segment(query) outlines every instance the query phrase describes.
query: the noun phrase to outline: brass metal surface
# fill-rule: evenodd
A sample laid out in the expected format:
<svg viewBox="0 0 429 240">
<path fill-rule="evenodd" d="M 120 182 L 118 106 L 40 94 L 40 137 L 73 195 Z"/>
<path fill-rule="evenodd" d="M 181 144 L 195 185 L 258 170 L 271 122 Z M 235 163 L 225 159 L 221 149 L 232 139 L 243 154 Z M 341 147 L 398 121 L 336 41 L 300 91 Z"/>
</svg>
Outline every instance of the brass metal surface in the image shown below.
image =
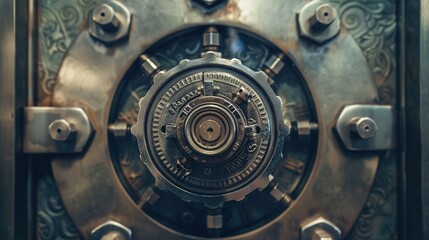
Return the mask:
<svg viewBox="0 0 429 240">
<path fill-rule="evenodd" d="M 87 116 L 81 108 L 66 108 L 44 107 L 28 107 L 24 109 L 24 118 L 25 123 L 23 139 L 23 151 L 27 153 L 77 153 L 83 151 L 88 144 L 93 133 L 93 129 Z"/>
</svg>

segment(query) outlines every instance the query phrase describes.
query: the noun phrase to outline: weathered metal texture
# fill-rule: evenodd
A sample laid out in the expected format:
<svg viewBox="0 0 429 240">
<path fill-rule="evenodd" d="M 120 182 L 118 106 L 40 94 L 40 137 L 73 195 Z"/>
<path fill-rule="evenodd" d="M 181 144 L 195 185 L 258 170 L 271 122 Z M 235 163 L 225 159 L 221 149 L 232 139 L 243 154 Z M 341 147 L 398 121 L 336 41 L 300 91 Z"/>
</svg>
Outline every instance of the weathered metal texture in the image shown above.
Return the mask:
<svg viewBox="0 0 429 240">
<path fill-rule="evenodd" d="M 182 60 L 179 65 L 168 71 L 158 73 L 155 77 L 155 83 L 144 98 L 140 102 L 140 109 L 137 124 L 132 127 L 132 132 L 137 138 L 141 154 L 141 159 L 148 167 L 155 179 L 155 183 L 159 188 L 171 191 L 186 201 L 195 201 L 202 202 L 210 208 L 217 208 L 222 206 L 224 202 L 235 200 L 240 201 L 256 189 L 264 189 L 270 182 L 269 177 L 277 164 L 280 160 L 285 136 L 283 116 L 281 112 L 281 102 L 267 82 L 268 76 L 261 71 L 256 72 L 242 64 L 240 60 L 236 59 L 231 60 L 218 57 L 216 52 L 206 52 L 202 58 L 193 60 Z M 264 146 L 255 151 L 247 152 L 243 158 L 255 159 L 263 151 L 265 159 L 259 164 L 253 164 L 254 171 L 249 171 L 247 164 L 242 164 L 239 172 L 228 173 L 223 166 L 206 165 L 203 169 L 193 171 L 191 167 L 181 173 L 174 176 L 177 182 L 172 184 L 173 180 L 164 174 L 154 162 L 161 161 L 148 157 L 157 154 L 160 159 L 167 159 L 181 150 L 167 145 L 167 136 L 160 134 L 162 124 L 178 129 L 170 136 L 178 139 L 183 152 L 187 149 L 193 149 L 190 154 L 184 156 L 204 163 L 222 160 L 226 161 L 231 158 L 238 158 L 239 151 L 245 144 L 245 129 L 251 129 L 246 116 L 252 116 L 256 119 L 253 124 L 258 125 L 260 130 L 254 140 L 258 146 Z M 220 128 L 228 129 L 223 142 L 221 139 L 219 146 L 212 151 L 214 145 L 199 144 L 204 141 L 205 136 L 201 134 L 199 141 L 193 141 L 197 136 L 196 126 L 192 126 L 192 117 L 205 116 L 208 120 L 203 123 L 215 122 Z M 200 90 L 200 96 L 188 103 L 189 107 L 185 108 L 190 119 L 185 120 L 178 111 L 164 109 L 162 114 L 152 113 L 153 109 L 162 109 L 166 102 L 173 103 L 181 98 L 192 89 L 201 84 L 204 78 L 203 89 Z M 241 108 L 232 102 L 238 98 L 219 97 L 228 95 L 241 86 L 240 91 L 248 93 L 252 92 L 252 98 L 245 101 L 249 103 L 258 101 L 259 105 L 246 104 L 247 115 L 241 114 Z M 193 189 L 187 189 L 185 185 L 180 185 L 180 181 L 185 177 L 194 177 L 199 184 L 195 184 Z M 176 75 L 194 68 L 198 68 L 205 72 L 199 72 L 176 79 Z M 161 144 L 163 149 L 153 153 L 152 142 Z M 210 167 L 213 172 L 210 176 L 202 173 L 205 167 Z M 233 71 L 221 70 L 205 69 L 211 66 L 222 67 Z M 210 125 L 211 131 L 216 134 L 221 135 L 221 130 Z M 177 113 L 177 121 L 165 120 Z M 180 85 L 171 83 L 173 81 L 187 81 Z M 228 179 L 232 183 L 224 184 L 224 179 Z M 208 183 L 215 183 L 216 187 L 209 187 Z M 243 186 L 236 188 L 242 182 L 248 182 Z M 160 90 L 168 85 L 170 90 Z M 248 181 L 252 175 L 256 175 L 252 181 Z M 235 116 L 232 112 L 239 113 L 240 117 Z M 243 160 L 250 163 L 255 160 Z M 210 116 L 212 111 L 219 111 Z M 173 90 L 179 86 L 181 90 Z M 230 113 L 227 109 L 235 109 Z M 228 107 L 223 111 L 223 105 Z M 240 175 L 240 179 L 233 176 Z M 207 184 L 203 188 L 200 184 Z M 229 86 L 236 84 L 233 88 Z M 267 115 L 262 116 L 261 112 Z M 234 141 L 237 145 L 233 146 Z"/>
<path fill-rule="evenodd" d="M 401 165 L 405 182 L 402 193 L 402 201 L 404 209 L 401 209 L 401 218 L 400 218 L 402 229 L 406 235 L 400 236 L 409 239 L 413 240 L 422 239 L 429 239 L 429 127 L 429 53 L 429 1 L 404 1 L 401 5 L 401 25 L 404 29 L 401 33 L 401 105 L 403 125 L 401 135 L 403 142 Z"/>
<path fill-rule="evenodd" d="M 395 141 L 395 135 L 396 117 L 392 106 L 372 105 L 351 105 L 345 107 L 341 112 L 338 118 L 335 128 L 345 147 L 350 150 L 357 151 L 386 150 L 393 149 Z M 362 124 L 362 126 L 351 127 L 355 124 L 353 120 L 365 118 L 367 122 Z M 368 133 L 373 133 L 369 135 L 365 135 Z"/>
<path fill-rule="evenodd" d="M 74 239 L 82 239 L 78 231 L 75 227 L 66 210 L 63 204 L 55 183 L 51 176 L 47 173 L 51 171 L 42 171 L 46 174 L 40 178 L 35 186 L 37 189 L 37 229 L 36 236 L 38 240 L 61 239 L 69 240 Z"/>
<path fill-rule="evenodd" d="M 28 158 L 22 154 L 22 147 L 19 143 L 21 142 L 22 134 L 21 121 L 22 123 L 22 114 L 21 109 L 32 102 L 27 100 L 28 93 L 30 93 L 27 80 L 30 78 L 28 73 L 32 68 L 29 64 L 29 47 L 33 35 L 31 31 L 32 17 L 25 17 L 27 13 L 34 9 L 29 7 L 34 1 L 15 1 L 1 0 L 0 5 L 0 102 L 0 192 L 0 234 L 3 239 L 27 239 L 31 234 L 31 217 L 29 217 L 31 211 L 29 203 L 30 195 L 29 187 L 31 180 L 29 173 Z"/>
<path fill-rule="evenodd" d="M 2 30 L 0 33 L 0 88 L 0 141 L 1 139 L 0 150 L 1 154 L 0 161 L 1 166 L 0 171 L 0 191 L 2 195 L 0 198 L 0 208 L 2 212 L 0 215 L 0 235 L 7 239 L 15 239 L 14 230 L 15 186 L 15 143 L 16 139 L 15 126 L 15 118 L 16 114 L 15 103 L 15 61 L 16 51 L 15 6 L 15 2 L 11 1 L 0 1 L 0 26 Z"/>
<path fill-rule="evenodd" d="M 301 235 L 301 239 L 299 240 L 340 240 L 341 238 L 341 230 L 336 226 L 328 220 L 322 217 L 319 217 L 319 218 L 309 221 L 303 225 Z"/>
<path fill-rule="evenodd" d="M 394 64 L 394 38 L 395 28 L 394 3 L 390 0 L 368 1 L 363 0 L 359 1 L 330 1 L 337 6 L 343 24 L 357 40 L 372 68 L 379 90 L 380 103 L 393 103 L 395 98 Z M 48 104 L 49 95 L 51 94 L 54 81 L 54 76 L 61 58 L 81 27 L 82 22 L 86 15 L 86 12 L 94 6 L 96 1 L 79 1 L 72 5 L 59 1 L 43 1 L 42 6 L 42 18 L 40 40 L 41 47 L 40 68 L 41 90 L 40 98 L 42 103 Z M 363 211 L 363 214 L 350 234 L 349 239 L 366 239 L 370 238 L 383 239 L 392 239 L 395 234 L 394 220 L 396 201 L 395 195 L 396 189 L 396 171 L 394 167 L 394 161 L 382 161 L 373 189 L 366 207 Z M 234 1 L 228 7 L 229 11 L 235 9 L 239 5 Z M 238 10 L 235 14 L 231 14 L 229 18 L 238 18 L 240 14 Z M 381 229 L 389 229 L 382 233 Z M 268 2 L 265 8 L 270 8 Z M 373 223 L 368 228 L 368 222 Z M 50 30 L 56 33 L 51 35 Z M 383 217 L 387 215 L 392 217 Z"/>
<path fill-rule="evenodd" d="M 372 73 L 378 89 L 378 103 L 385 104 L 395 105 L 396 101 L 396 34 L 397 30 L 396 5 L 396 1 L 392 0 L 378 0 L 374 1 L 368 0 L 345 1 L 341 0 L 331 0 L 330 3 L 337 7 L 342 23 L 354 37 L 362 50 L 371 68 Z M 397 156 L 394 150 L 386 154 L 382 155 L 375 180 L 366 204 L 355 224 L 352 230 L 345 239 L 351 240 L 376 239 L 385 240 L 396 239 L 398 234 L 397 223 L 397 195 L 398 191 L 397 182 L 398 177 L 397 166 Z"/>
<path fill-rule="evenodd" d="M 89 140 L 93 133 L 93 129 L 87 116 L 81 108 L 74 108 L 40 107 L 28 107 L 24 109 L 25 115 L 25 122 L 23 142 L 24 153 L 77 153 L 82 151 L 89 144 Z"/>
<path fill-rule="evenodd" d="M 294 11 L 302 6 L 299 2 L 292 2 L 287 6 L 281 5 L 276 1 L 260 1 L 249 5 L 244 1 L 231 2 L 237 8 L 233 11 L 220 10 L 210 16 L 202 15 L 182 2 L 127 1 L 123 3 L 132 11 L 144 8 L 163 9 L 168 8 L 175 9 L 156 24 L 148 24 L 159 16 L 159 12 L 148 12 L 143 15 L 134 14 L 133 23 L 128 43 L 107 48 L 102 45 L 96 45 L 85 30 L 79 35 L 63 62 L 52 100 L 53 106 L 78 106 L 85 109 L 97 125 L 93 143 L 79 162 L 58 158 L 53 161 L 53 171 L 64 202 L 75 223 L 85 236 L 95 227 L 112 216 L 136 231 L 134 236 L 138 239 L 150 236 L 161 238 L 179 238 L 190 237 L 167 230 L 144 215 L 130 199 L 116 178 L 107 148 L 107 117 L 112 101 L 112 96 L 124 74 L 140 53 L 154 41 L 181 28 L 213 21 L 236 24 L 255 32 L 261 33 L 288 54 L 300 69 L 306 79 L 316 103 L 318 111 L 320 141 L 316 164 L 306 186 L 297 200 L 280 218 L 264 227 L 247 234 L 231 238 L 259 239 L 268 235 L 275 239 L 285 235 L 292 239 L 299 239 L 300 223 L 313 216 L 314 212 L 326 216 L 344 232 L 348 232 L 359 213 L 367 195 L 375 173 L 378 158 L 376 153 L 359 154 L 341 151 L 341 147 L 332 134 L 332 127 L 336 114 L 343 104 L 362 103 L 370 103 L 376 98 L 376 90 L 365 60 L 353 39 L 344 29 L 336 39 L 321 47 L 316 47 L 307 42 L 298 40 Z M 278 21 L 278 16 L 284 16 L 285 25 L 272 25 L 272 21 Z M 262 18 L 254 14 L 255 10 L 271 12 Z M 338 59 L 349 59 L 338 63 Z M 87 91 L 81 92 L 84 85 Z M 281 6 L 274 9 L 269 6 Z M 343 84 L 336 84 L 339 79 Z"/>
</svg>

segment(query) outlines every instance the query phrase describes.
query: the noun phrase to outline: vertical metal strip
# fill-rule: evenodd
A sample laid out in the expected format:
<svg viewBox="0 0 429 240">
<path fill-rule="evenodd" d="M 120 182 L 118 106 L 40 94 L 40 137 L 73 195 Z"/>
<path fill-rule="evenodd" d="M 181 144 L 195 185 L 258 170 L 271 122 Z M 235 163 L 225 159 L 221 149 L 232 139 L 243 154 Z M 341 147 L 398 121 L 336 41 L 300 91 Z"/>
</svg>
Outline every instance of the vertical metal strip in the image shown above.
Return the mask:
<svg viewBox="0 0 429 240">
<path fill-rule="evenodd" d="M 425 239 L 429 239 L 429 138 L 429 56 L 429 2 L 425 0 L 409 1 L 402 1 L 403 10 L 402 33 L 401 69 L 402 100 L 402 105 L 404 125 L 403 134 L 404 147 L 403 162 L 402 166 L 405 170 L 405 186 L 402 198 L 405 202 L 402 223 L 404 231 L 401 236 L 405 239 L 416 240 Z"/>
<path fill-rule="evenodd" d="M 27 106 L 33 106 L 37 105 L 37 86 L 38 82 L 37 75 L 38 77 L 37 66 L 37 47 L 38 27 L 37 0 L 28 0 L 28 58 L 27 56 L 28 62 L 27 71 L 28 75 L 27 80 Z M 35 183 L 34 174 L 33 157 L 28 155 L 27 162 L 27 195 L 28 197 L 26 202 L 27 206 L 27 227 L 26 231 L 28 240 L 32 240 L 36 235 L 36 225 L 35 227 L 36 219 L 36 198 L 34 188 Z"/>
<path fill-rule="evenodd" d="M 14 143 L 15 156 L 14 163 L 14 187 L 15 191 L 14 198 L 14 217 L 15 239 L 26 239 L 29 235 L 28 228 L 30 225 L 28 217 L 28 202 L 30 199 L 28 188 L 30 179 L 28 174 L 30 170 L 28 163 L 28 158 L 23 153 L 22 149 L 23 125 L 23 109 L 28 103 L 28 80 L 29 76 L 28 69 L 28 60 L 29 54 L 28 50 L 29 28 L 29 4 L 27 0 L 14 0 L 15 8 L 15 50 L 14 69 L 15 73 L 14 84 L 10 84 L 14 87 L 14 103 L 13 107 L 15 112 L 14 117 L 14 141 L 9 141 Z"/>
<path fill-rule="evenodd" d="M 421 103 L 420 116 L 421 129 L 422 163 L 421 173 L 422 177 L 422 186 L 421 191 L 422 191 L 423 233 L 423 239 L 429 239 L 429 1 L 425 0 L 421 0 L 421 15 L 420 36 L 420 54 L 421 52 L 420 61 L 421 66 L 420 75 L 420 99 Z"/>
<path fill-rule="evenodd" d="M 28 168 L 26 159 L 22 154 L 20 149 L 22 122 L 22 109 L 27 103 L 28 41 L 28 17 L 27 1 L 23 0 L 11 1 L 13 0 L 0 0 L 0 103 L 0 212 L 0 236 L 4 239 L 23 239 L 27 238 L 27 204 L 28 194 L 27 189 L 28 183 L 27 172 Z"/>
<path fill-rule="evenodd" d="M 14 189 L 15 151 L 15 118 L 16 114 L 15 107 L 15 48 L 15 1 L 7 0 L 0 0 L 0 81 L 0 212 L 0 235 L 4 239 L 15 239 L 14 232 L 14 199 L 15 193 Z"/>
</svg>

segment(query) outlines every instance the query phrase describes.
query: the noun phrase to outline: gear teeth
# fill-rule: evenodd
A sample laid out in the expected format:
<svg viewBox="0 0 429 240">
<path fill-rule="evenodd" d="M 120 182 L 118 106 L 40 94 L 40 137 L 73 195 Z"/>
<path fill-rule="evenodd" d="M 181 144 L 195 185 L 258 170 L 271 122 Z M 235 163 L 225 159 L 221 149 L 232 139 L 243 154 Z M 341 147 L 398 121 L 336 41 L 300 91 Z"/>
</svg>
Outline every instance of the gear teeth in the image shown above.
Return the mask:
<svg viewBox="0 0 429 240">
<path fill-rule="evenodd" d="M 262 82 L 262 80 L 266 82 L 268 82 L 269 77 L 268 76 L 267 74 L 262 71 L 257 71 L 255 74 L 255 78 L 261 80 Z"/>
<path fill-rule="evenodd" d="M 232 61 L 230 62 L 238 64 L 242 64 L 242 61 L 240 59 L 234 58 L 230 60 Z"/>
<path fill-rule="evenodd" d="M 159 189 L 163 191 L 167 191 L 168 190 L 166 186 L 163 184 L 162 183 L 160 179 L 155 178 L 155 186 Z"/>
<path fill-rule="evenodd" d="M 219 52 L 208 51 L 199 59 L 192 60 L 186 59 L 181 60 L 178 66 L 174 67 L 166 72 L 162 70 L 153 76 L 153 85 L 146 96 L 139 100 L 139 112 L 137 122 L 131 129 L 132 133 L 137 139 L 140 151 L 140 159 L 147 167 L 155 179 L 155 186 L 162 191 L 168 191 L 179 197 L 186 202 L 196 202 L 203 203 L 205 207 L 215 209 L 223 206 L 224 202 L 231 201 L 235 201 L 239 202 L 245 200 L 248 194 L 256 190 L 261 190 L 266 188 L 272 179 L 270 174 L 278 162 L 271 163 L 267 169 L 254 179 L 251 183 L 240 189 L 220 195 L 209 195 L 194 193 L 181 188 L 161 173 L 155 164 L 151 156 L 151 150 L 146 149 L 146 141 L 148 141 L 145 137 L 146 126 L 145 119 L 152 103 L 149 101 L 160 91 L 159 89 L 170 80 L 170 77 L 187 70 L 193 68 L 210 65 L 214 65 L 234 69 L 249 76 L 255 84 L 258 84 L 260 89 L 269 91 L 270 102 L 276 110 L 273 116 L 277 122 L 282 116 L 279 107 L 282 103 L 281 99 L 275 96 L 274 92 L 268 84 L 268 75 L 262 71 L 254 71 L 243 65 L 241 60 L 234 58 L 229 60 L 221 57 Z M 280 154 L 278 149 L 282 149 L 283 145 L 278 146 L 273 150 L 272 159 L 266 159 L 272 162 L 274 158 L 278 161 Z M 279 126 L 280 132 L 279 136 L 281 137 L 279 143 L 283 143 L 282 139 L 283 135 L 283 125 Z"/>
<path fill-rule="evenodd" d="M 214 60 L 218 59 L 218 57 L 216 53 L 217 52 L 209 51 L 206 53 L 205 54 L 203 58 L 209 61 L 216 61 Z"/>
<path fill-rule="evenodd" d="M 140 109 L 144 103 L 144 98 L 146 97 L 142 97 L 141 99 L 140 97 L 139 104 Z"/>
<path fill-rule="evenodd" d="M 283 101 L 280 96 L 278 96 L 276 97 L 280 105 L 283 105 Z"/>
<path fill-rule="evenodd" d="M 165 71 L 161 71 L 159 72 L 155 75 L 153 79 L 154 79 L 154 82 L 159 82 L 165 75 Z"/>
<path fill-rule="evenodd" d="M 179 63 L 180 66 L 185 66 L 191 61 L 188 59 L 182 59 Z"/>
<path fill-rule="evenodd" d="M 136 124 L 131 127 L 131 131 L 132 135 L 136 136 L 137 138 L 136 134 L 137 136 L 137 124 Z"/>
</svg>

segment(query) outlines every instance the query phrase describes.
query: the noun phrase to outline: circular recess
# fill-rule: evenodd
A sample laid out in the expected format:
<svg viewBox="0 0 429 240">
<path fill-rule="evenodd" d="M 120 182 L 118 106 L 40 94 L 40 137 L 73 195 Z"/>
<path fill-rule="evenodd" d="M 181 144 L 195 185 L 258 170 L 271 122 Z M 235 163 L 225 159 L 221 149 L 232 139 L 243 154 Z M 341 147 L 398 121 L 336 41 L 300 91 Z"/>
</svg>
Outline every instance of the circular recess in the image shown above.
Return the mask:
<svg viewBox="0 0 429 240">
<path fill-rule="evenodd" d="M 140 127 L 133 129 L 133 133 L 139 137 L 140 152 L 135 138 L 109 135 L 109 145 L 117 173 L 128 193 L 141 208 L 143 212 L 164 225 L 177 231 L 198 237 L 229 236 L 239 234 L 259 227 L 277 217 L 290 206 L 291 202 L 276 198 L 278 194 L 294 199 L 298 196 L 311 170 L 317 147 L 317 131 L 302 135 L 293 128 L 291 136 L 284 138 L 284 122 L 297 126 L 301 123 L 317 124 L 316 113 L 310 96 L 299 71 L 288 57 L 272 44 L 255 35 L 236 28 L 217 26 L 220 37 L 219 54 L 204 53 L 203 37 L 206 27 L 199 27 L 176 33 L 158 42 L 142 54 L 156 61 L 163 71 L 155 77 L 143 69 L 141 60 L 137 60 L 131 68 L 117 91 L 110 114 L 110 126 L 135 126 L 139 117 Z M 223 223 L 223 227 L 213 232 L 209 223 L 213 208 Z M 276 65 L 272 70 L 274 57 Z M 255 184 L 262 179 L 263 184 Z"/>
<path fill-rule="evenodd" d="M 186 201 L 202 202 L 209 207 L 221 207 L 223 203 L 233 200 L 240 201 L 249 193 L 256 189 L 262 190 L 268 185 L 269 176 L 280 160 L 284 137 L 284 121 L 281 111 L 281 102 L 268 84 L 268 76 L 262 72 L 255 72 L 237 61 L 224 59 L 212 52 L 208 52 L 201 58 L 184 62 L 165 73 L 159 73 L 155 78 L 156 82 L 141 101 L 137 124 L 131 129 L 138 141 L 142 160 L 148 167 L 155 179 L 157 187 L 171 191 Z M 218 140 L 221 134 L 221 128 L 228 129 L 228 135 L 224 134 L 223 141 L 206 141 L 199 135 L 201 126 L 206 126 L 201 132 L 207 135 L 218 132 Z M 246 101 L 236 99 L 238 92 L 246 92 Z M 167 126 L 167 133 L 162 135 L 160 127 Z M 255 133 L 258 126 L 262 131 Z M 250 150 L 249 146 L 256 146 Z M 208 174 L 206 169 L 211 169 Z"/>
</svg>

